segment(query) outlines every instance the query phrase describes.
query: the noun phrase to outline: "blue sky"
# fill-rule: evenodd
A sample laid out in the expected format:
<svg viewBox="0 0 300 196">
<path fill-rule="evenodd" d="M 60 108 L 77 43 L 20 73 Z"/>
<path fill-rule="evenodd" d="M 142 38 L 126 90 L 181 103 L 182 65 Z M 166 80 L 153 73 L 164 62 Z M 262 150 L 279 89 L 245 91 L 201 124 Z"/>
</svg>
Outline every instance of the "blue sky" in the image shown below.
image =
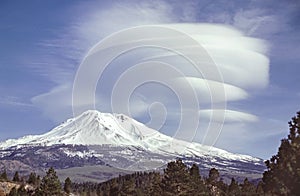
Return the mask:
<svg viewBox="0 0 300 196">
<path fill-rule="evenodd" d="M 249 65 L 250 68 L 256 67 L 256 71 L 243 75 L 246 80 L 235 80 L 234 84 L 247 92 L 247 97 L 229 101 L 226 106 L 232 111 L 240 112 L 240 116 L 246 115 L 238 121 L 227 122 L 215 146 L 234 152 L 267 158 L 276 152 L 281 138 L 285 137 L 288 132 L 287 122 L 299 110 L 300 90 L 299 86 L 300 22 L 300 4 L 296 1 L 225 1 L 152 1 L 82 1 L 8 1 L 2 0 L 0 4 L 0 51 L 0 140 L 19 137 L 24 135 L 44 133 L 72 116 L 72 87 L 75 75 L 80 64 L 90 48 L 107 36 L 121 29 L 142 25 L 162 24 L 166 25 L 177 24 L 177 28 L 181 28 L 180 24 L 189 23 L 202 30 L 206 27 L 200 25 L 204 23 L 216 26 L 222 26 L 221 30 L 225 33 L 232 30 L 237 31 L 245 37 L 258 39 L 261 46 L 266 47 L 262 53 L 269 59 L 268 68 L 268 73 L 263 73 L 260 64 Z M 152 96 L 146 96 L 149 103 L 155 101 L 157 97 L 162 97 L 161 91 L 166 98 L 173 95 L 160 87 L 150 87 Z M 172 136 L 172 130 L 176 123 L 171 114 L 161 131 Z M 100 101 L 96 108 L 101 111 L 110 111 L 105 101 Z M 134 117 L 145 123 L 150 119 L 145 112 Z M 110 91 L 109 85 L 97 89 L 98 94 Z M 194 137 L 194 141 L 201 141 L 201 131 Z M 131 63 L 135 58 L 129 55 L 124 61 Z M 107 77 L 116 75 L 113 69 L 108 71 Z M 140 89 L 138 95 L 143 95 L 147 90 Z M 252 87 L 242 85 L 247 80 Z M 122 63 L 121 59 L 115 62 L 116 66 Z M 150 52 L 140 51 L 137 56 Z M 150 51 L 153 55 L 161 51 Z M 207 27 L 213 33 L 213 28 Z M 223 30 L 222 25 L 227 25 Z M 240 63 L 241 68 L 245 63 Z"/>
</svg>

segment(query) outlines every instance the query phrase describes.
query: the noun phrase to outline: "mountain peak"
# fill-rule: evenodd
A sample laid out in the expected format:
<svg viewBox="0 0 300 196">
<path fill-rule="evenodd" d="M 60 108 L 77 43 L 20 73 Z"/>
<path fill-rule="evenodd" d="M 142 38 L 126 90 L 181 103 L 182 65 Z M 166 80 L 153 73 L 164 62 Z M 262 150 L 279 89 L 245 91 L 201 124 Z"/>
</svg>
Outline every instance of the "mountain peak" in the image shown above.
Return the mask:
<svg viewBox="0 0 300 196">
<path fill-rule="evenodd" d="M 132 146 L 139 147 L 152 152 L 159 153 L 176 155 L 180 156 L 182 155 L 189 156 L 206 157 L 210 156 L 221 157 L 233 160 L 258 161 L 259 159 L 250 156 L 234 154 L 220 149 L 200 144 L 195 142 L 191 143 L 180 140 L 170 137 L 150 128 L 139 122 L 123 114 L 118 114 L 102 113 L 96 110 L 88 110 L 76 117 L 68 120 L 45 134 L 32 136 L 26 136 L 19 139 L 8 140 L 4 142 L 0 143 L 0 150 L 14 146 L 25 145 L 37 145 L 50 146 L 55 144 L 90 145 L 102 145 L 107 144 L 115 146 Z"/>
<path fill-rule="evenodd" d="M 101 113 L 100 111 L 96 110 L 88 110 L 84 112 L 78 116 L 78 118 L 85 117 L 93 117 L 95 118 L 100 117 L 104 115 L 109 115 L 107 114 L 111 115 L 108 113 Z"/>
</svg>

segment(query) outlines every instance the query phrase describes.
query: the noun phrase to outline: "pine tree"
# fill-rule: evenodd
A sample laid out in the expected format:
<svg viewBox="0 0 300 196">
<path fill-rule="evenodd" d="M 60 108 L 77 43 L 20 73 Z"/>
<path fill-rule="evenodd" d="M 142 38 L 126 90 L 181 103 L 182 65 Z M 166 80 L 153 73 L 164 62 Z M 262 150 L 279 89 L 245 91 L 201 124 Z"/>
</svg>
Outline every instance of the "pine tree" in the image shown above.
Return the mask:
<svg viewBox="0 0 300 196">
<path fill-rule="evenodd" d="M 256 194 L 259 195 L 264 195 L 263 185 L 262 181 L 260 181 L 257 186 L 256 189 Z"/>
<path fill-rule="evenodd" d="M 206 181 L 208 187 L 212 195 L 220 195 L 220 191 L 218 187 L 219 177 L 220 179 L 219 171 L 217 169 L 213 168 L 211 170 L 210 168 L 208 179 Z"/>
<path fill-rule="evenodd" d="M 72 183 L 69 177 L 67 177 L 64 184 L 64 191 L 69 195 L 71 193 L 71 189 Z"/>
<path fill-rule="evenodd" d="M 109 187 L 110 195 L 116 195 L 116 196 L 120 195 L 120 187 L 118 181 L 117 183 L 117 179 L 113 178 L 115 179 L 113 179 L 109 182 L 110 188 Z"/>
<path fill-rule="evenodd" d="M 128 196 L 135 195 L 136 192 L 135 189 L 136 191 L 135 187 L 136 189 L 135 185 L 135 181 L 134 177 L 130 176 L 131 177 L 125 178 L 125 181 L 124 179 L 123 184 L 120 191 L 121 192 L 121 196 Z"/>
<path fill-rule="evenodd" d="M 213 168 L 209 171 L 209 176 L 207 180 L 208 182 L 208 184 L 210 184 L 214 186 L 216 186 L 218 181 L 219 181 L 219 176 L 220 178 L 219 171 L 217 169 Z"/>
<path fill-rule="evenodd" d="M 238 184 L 234 178 L 233 179 L 232 177 L 231 182 L 229 186 L 228 191 L 229 195 L 236 196 L 240 195 L 241 193 L 240 188 Z"/>
<path fill-rule="evenodd" d="M 208 194 L 208 190 L 206 188 L 204 183 L 201 178 L 199 168 L 196 164 L 193 164 L 191 168 L 189 170 L 190 178 L 189 182 L 190 181 L 189 185 L 190 187 L 188 193 L 190 195 L 206 195 Z"/>
<path fill-rule="evenodd" d="M 6 170 L 5 170 L 1 173 L 0 178 L 0 180 L 7 181 L 8 181 L 8 178 Z"/>
<path fill-rule="evenodd" d="M 255 195 L 256 191 L 256 187 L 250 182 L 249 181 L 246 177 L 244 181 L 242 185 L 241 183 L 241 190 L 243 194 L 243 195 L 248 196 L 246 195 L 252 196 L 250 195 Z"/>
<path fill-rule="evenodd" d="M 279 195 L 300 195 L 300 112 L 298 112 L 296 116 L 291 119 L 293 120 L 289 122 L 289 126 L 290 132 L 287 138 L 281 140 L 281 144 L 279 148 L 278 153 L 269 160 L 265 162 L 268 169 L 263 176 L 263 184 L 265 192 L 272 194 Z"/>
<path fill-rule="evenodd" d="M 17 170 L 14 175 L 13 180 L 15 182 L 20 182 L 19 174 Z"/>
<path fill-rule="evenodd" d="M 189 174 L 187 166 L 180 160 L 175 160 L 177 161 L 168 163 L 167 167 L 164 171 L 164 173 L 161 185 L 163 193 L 163 195 L 187 195 L 187 193 L 189 189 Z"/>
<path fill-rule="evenodd" d="M 58 196 L 62 195 L 61 189 L 61 185 L 59 180 L 54 169 L 52 167 L 47 171 L 46 176 L 43 177 L 41 184 L 41 192 L 46 196 L 50 195 L 54 196 Z"/>
<path fill-rule="evenodd" d="M 35 173 L 33 172 L 31 172 L 28 178 L 27 183 L 32 185 L 36 185 L 37 183 L 37 178 Z"/>
<path fill-rule="evenodd" d="M 218 193 L 219 191 L 220 195 L 226 195 L 226 194 L 228 191 L 228 185 L 226 183 L 225 184 L 221 178 L 217 183 Z"/>
<path fill-rule="evenodd" d="M 146 188 L 145 193 L 147 195 L 158 196 L 162 195 L 162 190 L 160 185 L 162 180 L 161 177 L 160 173 L 153 172 L 149 174 L 149 178 L 150 178 Z"/>
</svg>

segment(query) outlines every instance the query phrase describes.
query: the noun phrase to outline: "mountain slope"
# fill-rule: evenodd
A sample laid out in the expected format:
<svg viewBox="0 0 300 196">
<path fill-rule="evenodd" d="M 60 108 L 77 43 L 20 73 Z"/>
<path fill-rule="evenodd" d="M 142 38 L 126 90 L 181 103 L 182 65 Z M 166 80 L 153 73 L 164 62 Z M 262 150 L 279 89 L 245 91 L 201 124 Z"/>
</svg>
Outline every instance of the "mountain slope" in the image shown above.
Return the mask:
<svg viewBox="0 0 300 196">
<path fill-rule="evenodd" d="M 133 119 L 121 114 L 100 113 L 99 111 L 91 110 L 85 112 L 77 117 L 68 120 L 52 130 L 42 135 L 26 136 L 19 139 L 11 139 L 0 143 L 0 149 L 5 149 L 12 146 L 33 145 L 50 146 L 56 144 L 90 145 L 102 145 L 107 144 L 115 146 L 133 146 L 140 147 L 146 150 L 159 153 L 177 155 L 196 156 L 200 157 L 205 156 L 214 156 L 231 160 L 250 161 L 260 161 L 260 159 L 245 155 L 235 154 L 216 148 L 199 144 L 194 142 L 190 143 L 180 140 L 174 139 L 150 128 L 149 128 Z"/>
<path fill-rule="evenodd" d="M 114 175 L 118 175 L 125 170 L 136 171 L 162 168 L 167 163 L 177 158 L 181 158 L 188 164 L 197 163 L 204 172 L 214 167 L 225 173 L 232 175 L 251 175 L 260 176 L 264 169 L 263 160 L 246 155 L 235 154 L 220 149 L 199 144 L 194 142 L 190 143 L 180 140 L 174 139 L 157 131 L 147 127 L 143 124 L 122 114 L 115 114 L 101 113 L 98 111 L 91 110 L 85 112 L 78 116 L 68 120 L 45 134 L 27 136 L 17 139 L 11 139 L 0 143 L 0 168 L 8 168 L 9 165 L 14 165 L 13 168 L 19 167 L 20 169 L 25 171 L 34 169 L 41 171 L 49 167 L 53 167 L 64 170 L 70 168 L 94 168 L 94 166 L 101 166 L 104 168 L 118 168 L 119 173 L 108 174 L 100 180 L 106 180 Z M 90 176 L 88 180 L 98 180 L 100 179 L 93 179 L 99 171 L 91 171 L 91 174 L 78 177 L 80 179 Z M 77 173 L 85 173 L 81 171 Z"/>
</svg>

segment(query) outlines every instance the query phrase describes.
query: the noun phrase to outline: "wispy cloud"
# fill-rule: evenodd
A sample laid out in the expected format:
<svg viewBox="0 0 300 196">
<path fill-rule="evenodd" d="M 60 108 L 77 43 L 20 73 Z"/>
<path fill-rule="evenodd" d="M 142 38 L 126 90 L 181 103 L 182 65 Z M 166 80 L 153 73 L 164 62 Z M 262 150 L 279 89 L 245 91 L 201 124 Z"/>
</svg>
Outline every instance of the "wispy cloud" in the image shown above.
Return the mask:
<svg viewBox="0 0 300 196">
<path fill-rule="evenodd" d="M 33 107 L 33 104 L 24 102 L 22 99 L 21 101 L 19 97 L 11 96 L 0 96 L 0 105 L 7 106 L 14 106 L 29 107 Z"/>
</svg>

